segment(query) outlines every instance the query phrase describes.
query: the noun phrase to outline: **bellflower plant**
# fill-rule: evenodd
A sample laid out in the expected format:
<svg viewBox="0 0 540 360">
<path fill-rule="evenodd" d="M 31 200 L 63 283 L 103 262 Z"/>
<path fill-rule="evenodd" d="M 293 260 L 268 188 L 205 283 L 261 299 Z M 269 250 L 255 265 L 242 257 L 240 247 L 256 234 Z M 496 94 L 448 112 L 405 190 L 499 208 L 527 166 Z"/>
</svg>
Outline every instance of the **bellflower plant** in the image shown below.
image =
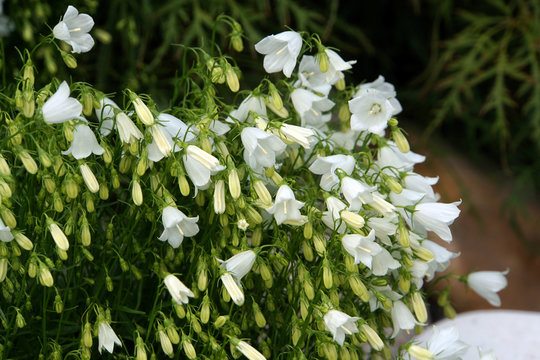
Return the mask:
<svg viewBox="0 0 540 360">
<path fill-rule="evenodd" d="M 426 158 L 412 151 L 396 117 L 401 111 L 396 89 L 382 77 L 358 86 L 344 82 L 355 61 L 343 61 L 338 49 L 326 47 L 318 35 L 288 31 L 265 37 L 255 45 L 260 69 L 246 75 L 216 37 L 186 51 L 175 82 L 175 89 L 168 102 L 128 88 L 107 95 L 69 70 L 78 64 L 52 37 L 68 42 L 74 53 L 89 51 L 95 44 L 88 33 L 95 21 L 70 6 L 51 34 L 33 49 L 21 51 L 23 64 L 15 79 L 7 79 L 1 96 L 0 143 L 0 357 L 22 359 L 92 358 L 106 350 L 112 358 L 207 358 L 288 359 L 435 358 L 458 358 L 463 348 L 455 333 L 442 331 L 425 347 L 412 342 L 390 351 L 398 334 L 426 325 L 429 316 L 424 297 L 436 294 L 445 315 L 454 316 L 449 278 L 457 278 L 497 307 L 500 303 L 498 294 L 506 285 L 505 273 L 479 271 L 468 275 L 440 274 L 458 254 L 446 250 L 452 240 L 451 225 L 460 214 L 460 202 L 441 203 L 434 187 L 437 178 L 416 174 L 414 167 Z M 42 64 L 34 57 L 41 52 L 59 55 L 69 67 L 58 73 L 71 81 L 33 76 Z M 216 19 L 230 26 L 235 50 L 242 51 L 242 27 L 228 16 Z M 246 78 L 260 80 L 253 89 L 243 86 Z M 5 48 L 6 55 L 17 59 L 16 50 Z M 428 281 L 438 282 L 438 287 L 425 286 Z"/>
</svg>

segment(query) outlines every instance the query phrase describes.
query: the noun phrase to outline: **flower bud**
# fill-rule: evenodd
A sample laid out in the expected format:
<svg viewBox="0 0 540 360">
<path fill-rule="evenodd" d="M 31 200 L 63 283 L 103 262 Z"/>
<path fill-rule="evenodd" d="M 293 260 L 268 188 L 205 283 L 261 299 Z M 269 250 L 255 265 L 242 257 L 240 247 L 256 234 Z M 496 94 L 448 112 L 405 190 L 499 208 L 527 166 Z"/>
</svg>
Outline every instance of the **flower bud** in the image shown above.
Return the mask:
<svg viewBox="0 0 540 360">
<path fill-rule="evenodd" d="M 52 220 L 48 219 L 48 228 L 57 246 L 60 250 L 67 251 L 69 248 L 69 242 L 66 236 L 59 226 L 54 222 Z"/>
<path fill-rule="evenodd" d="M 415 292 L 412 296 L 412 303 L 413 309 L 417 319 L 420 323 L 426 323 L 428 317 L 425 303 L 420 292 Z"/>
<path fill-rule="evenodd" d="M 26 324 L 25 320 L 21 313 L 17 310 L 16 321 L 16 326 L 19 328 L 23 328 Z"/>
<path fill-rule="evenodd" d="M 225 199 L 225 184 L 223 180 L 218 180 L 215 185 L 214 194 L 214 212 L 217 214 L 223 214 L 225 211 L 226 206 Z"/>
<path fill-rule="evenodd" d="M 34 279 L 37 274 L 38 267 L 37 266 L 36 261 L 32 258 L 29 263 L 27 272 L 29 277 Z M 0 274 L 1 272 L 1 270 L 2 266 L 0 266 Z M 2 260 L 0 258 L 0 265 Z M 7 261 L 6 264 L 7 266 Z M 1 279 L 1 275 L 0 277 Z"/>
<path fill-rule="evenodd" d="M 402 153 L 407 153 L 410 151 L 410 147 L 409 143 L 404 135 L 400 129 L 394 129 L 396 130 L 392 130 L 392 137 L 398 148 Z"/>
<path fill-rule="evenodd" d="M 404 248 L 408 248 L 410 245 L 410 240 L 409 231 L 406 226 L 403 220 L 400 218 L 398 229 L 398 240 L 400 245 Z"/>
<path fill-rule="evenodd" d="M 326 261 L 324 265 L 323 266 L 323 281 L 324 285 L 327 289 L 331 289 L 333 285 L 333 281 L 332 274 L 331 270 L 327 261 Z"/>
<path fill-rule="evenodd" d="M 92 336 L 92 328 L 90 323 L 88 322 L 86 322 L 82 333 L 82 341 L 84 345 L 88 348 L 91 348 L 92 346 L 93 341 Z"/>
<path fill-rule="evenodd" d="M 74 56 L 71 55 L 64 51 L 60 50 L 61 56 L 63 60 L 67 67 L 73 69 L 77 68 L 77 62 Z"/>
<path fill-rule="evenodd" d="M 309 220 L 304 226 L 303 231 L 303 235 L 305 239 L 311 239 L 313 235 L 313 227 L 311 222 Z"/>
<path fill-rule="evenodd" d="M 6 176 L 10 176 L 11 175 L 11 171 L 9 166 L 7 162 L 4 157 L 0 154 L 0 175 Z"/>
<path fill-rule="evenodd" d="M 258 327 L 262 328 L 266 326 L 266 320 L 258 305 L 255 303 L 253 303 L 253 312 L 255 321 Z"/>
<path fill-rule="evenodd" d="M 62 300 L 59 294 L 58 293 L 55 297 L 54 301 L 54 305 L 56 313 L 60 314 L 61 313 L 62 313 L 64 305 Z"/>
<path fill-rule="evenodd" d="M 14 234 L 14 237 L 18 245 L 24 249 L 28 251 L 32 250 L 33 246 L 33 244 L 31 240 L 22 233 L 18 232 Z"/>
<path fill-rule="evenodd" d="M 34 93 L 33 90 L 27 90 L 23 91 L 23 97 L 22 112 L 25 117 L 29 119 L 33 117 L 35 109 Z"/>
<path fill-rule="evenodd" d="M 173 348 L 172 344 L 170 340 L 162 328 L 158 333 L 162 349 L 165 354 L 171 358 L 173 357 Z"/>
<path fill-rule="evenodd" d="M 256 180 L 253 185 L 255 191 L 257 195 L 262 202 L 265 206 L 270 207 L 272 204 L 272 197 L 265 185 L 263 181 L 259 180 Z"/>
<path fill-rule="evenodd" d="M 217 329 L 221 328 L 227 321 L 228 320 L 228 316 L 222 315 L 218 317 L 214 323 L 214 327 Z"/>
<path fill-rule="evenodd" d="M 1 198 L 1 197 L 10 198 L 11 198 L 12 194 L 12 193 L 11 189 L 7 183 L 0 179 L 0 200 Z"/>
<path fill-rule="evenodd" d="M 241 187 L 237 170 L 235 169 L 231 169 L 228 176 L 228 181 L 229 191 L 231 195 L 232 198 L 236 200 L 240 197 L 241 191 Z"/>
<path fill-rule="evenodd" d="M 364 302 L 368 302 L 370 298 L 370 294 L 366 287 L 362 281 L 357 275 L 352 275 L 354 276 L 349 277 L 349 284 L 354 293 Z"/>
<path fill-rule="evenodd" d="M 407 294 L 410 290 L 411 281 L 410 280 L 410 275 L 407 273 L 404 274 L 400 273 L 399 278 L 399 287 L 403 293 L 403 294 Z"/>
<path fill-rule="evenodd" d="M 72 177 L 69 177 L 65 182 L 64 187 L 65 185 L 65 190 L 67 197 L 71 199 L 75 199 L 78 195 L 79 191 L 79 187 L 78 185 Z"/>
<path fill-rule="evenodd" d="M 283 102 L 281 97 L 274 84 L 270 83 L 269 84 L 269 93 L 271 98 L 271 102 L 273 106 L 274 106 L 276 110 L 281 110 L 283 107 Z"/>
<path fill-rule="evenodd" d="M 6 207 L 1 206 L 0 211 L 0 215 L 3 220 L 4 224 L 12 229 L 13 229 L 17 226 L 17 222 L 15 217 L 12 211 Z"/>
<path fill-rule="evenodd" d="M 93 193 L 95 193 L 99 191 L 99 184 L 95 176 L 89 167 L 85 162 L 84 164 L 80 165 L 80 171 L 82 175 L 84 181 L 89 190 Z"/>
<path fill-rule="evenodd" d="M 239 89 L 239 80 L 237 75 L 233 67 L 229 65 L 226 70 L 225 75 L 228 87 L 233 92 L 237 92 Z"/>
<path fill-rule="evenodd" d="M 209 300 L 205 300 L 207 301 L 203 301 L 203 303 L 201 307 L 200 317 L 203 324 L 207 324 L 209 320 L 210 316 L 210 307 Z M 205 299 L 208 299 L 206 296 Z"/>
<path fill-rule="evenodd" d="M 349 122 L 351 115 L 348 104 L 346 103 L 344 104 L 342 104 L 339 109 L 338 116 L 341 122 L 344 123 L 345 123 Z"/>
<path fill-rule="evenodd" d="M 456 316 L 456 312 L 454 308 L 449 304 L 446 304 L 443 308 L 443 315 L 449 319 L 454 319 Z"/>
<path fill-rule="evenodd" d="M 145 347 L 143 339 L 141 338 L 139 334 L 137 334 L 136 344 L 135 346 L 136 356 L 136 360 L 147 360 L 146 348 Z"/>
<path fill-rule="evenodd" d="M 356 213 L 347 210 L 343 210 L 341 213 L 341 217 L 346 224 L 356 229 L 359 229 L 363 227 L 365 222 L 362 216 Z"/>
<path fill-rule="evenodd" d="M 23 150 L 18 154 L 19 158 L 23 164 L 23 165 L 28 173 L 32 174 L 36 174 L 38 169 L 38 167 L 35 161 L 34 160 L 27 151 Z"/>
<path fill-rule="evenodd" d="M 52 287 L 54 282 L 52 275 L 49 269 L 45 264 L 41 263 L 39 267 L 39 280 L 41 285 L 44 286 L 48 287 Z"/>
<path fill-rule="evenodd" d="M 4 281 L 6 278 L 7 273 L 8 269 L 8 260 L 5 258 L 0 258 L 0 283 Z"/>
<path fill-rule="evenodd" d="M 425 262 L 428 262 L 434 259 L 434 254 L 429 250 L 428 249 L 421 246 L 417 247 L 414 250 L 415 255 L 420 259 Z"/>
<path fill-rule="evenodd" d="M 263 220 L 261 215 L 256 209 L 251 206 L 247 206 L 246 211 L 246 213 L 247 219 L 250 224 L 254 224 L 256 225 L 261 224 Z"/>
<path fill-rule="evenodd" d="M 361 324 L 360 329 L 368 341 L 369 343 L 375 350 L 380 351 L 384 348 L 384 344 L 383 342 L 375 330 L 373 330 L 370 326 L 366 324 Z"/>
<path fill-rule="evenodd" d="M 191 342 L 187 339 L 184 339 L 182 345 L 183 345 L 183 349 L 187 357 L 192 360 L 197 358 L 197 355 L 194 347 Z"/>
<path fill-rule="evenodd" d="M 326 242 L 325 235 L 321 233 L 315 233 L 312 239 L 316 252 L 321 256 L 325 254 L 326 252 Z"/>
<path fill-rule="evenodd" d="M 130 92 L 130 96 L 136 112 L 138 118 L 143 124 L 147 126 L 151 126 L 155 124 L 155 120 L 153 115 L 152 114 L 152 113 L 145 103 L 136 95 Z"/>
<path fill-rule="evenodd" d="M 34 69 L 33 64 L 31 59 L 29 58 L 25 64 L 24 66 L 23 75 L 23 79 L 26 85 L 32 87 L 34 84 L 35 79 L 34 74 Z"/>
<path fill-rule="evenodd" d="M 334 85 L 337 90 L 342 91 L 345 89 L 345 82 L 344 78 L 340 78 Z"/>
<path fill-rule="evenodd" d="M 411 345 L 407 350 L 410 355 L 419 360 L 433 360 L 435 359 L 435 355 L 430 351 L 424 348 L 417 345 Z"/>
<path fill-rule="evenodd" d="M 132 184 L 132 198 L 135 205 L 138 206 L 142 205 L 143 201 L 143 197 L 142 190 L 140 184 L 138 180 L 134 180 Z"/>
<path fill-rule="evenodd" d="M 399 194 L 403 191 L 403 187 L 402 186 L 394 177 L 388 176 L 384 176 L 386 183 L 392 192 Z"/>
<path fill-rule="evenodd" d="M 309 243 L 305 240 L 302 243 L 302 252 L 304 256 L 305 259 L 310 262 L 313 261 L 314 257 L 313 251 Z"/>
<path fill-rule="evenodd" d="M 93 106 L 93 97 L 91 91 L 87 91 L 82 94 L 82 100 L 81 102 L 83 106 L 83 113 L 85 116 L 89 116 L 92 114 Z"/>
<path fill-rule="evenodd" d="M 324 51 L 320 51 L 317 55 L 317 59 L 319 64 L 320 71 L 324 73 L 328 71 L 329 63 L 328 55 Z"/>
</svg>

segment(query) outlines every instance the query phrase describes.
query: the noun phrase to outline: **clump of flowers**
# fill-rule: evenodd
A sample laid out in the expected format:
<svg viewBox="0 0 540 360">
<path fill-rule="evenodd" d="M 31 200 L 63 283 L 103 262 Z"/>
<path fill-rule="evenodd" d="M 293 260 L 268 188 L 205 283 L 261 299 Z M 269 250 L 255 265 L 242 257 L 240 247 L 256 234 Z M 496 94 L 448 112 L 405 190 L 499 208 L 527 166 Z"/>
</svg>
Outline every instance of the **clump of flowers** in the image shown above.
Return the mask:
<svg viewBox="0 0 540 360">
<path fill-rule="evenodd" d="M 399 333 L 428 323 L 423 284 L 458 256 L 427 236 L 433 232 L 446 242 L 453 240 L 449 227 L 459 214 L 458 202 L 441 204 L 432 188 L 436 180 L 414 173 L 414 166 L 425 158 L 412 152 L 395 116 L 401 111 L 394 87 L 382 78 L 357 86 L 346 83 L 344 71 L 350 70 L 355 61 L 344 61 L 336 51 L 324 48 L 318 37 L 288 31 L 262 39 L 254 48 L 264 55 L 264 69 L 273 75 L 266 75 L 253 90 L 240 89 L 241 71 L 228 56 L 213 56 L 198 47 L 191 71 L 182 76 L 170 108 L 159 107 L 151 97 L 128 90 L 109 96 L 82 81 L 70 83 L 53 78 L 49 84 L 36 84 L 30 51 L 15 84 L 3 94 L 0 120 L 0 256 L 1 309 L 0 350 L 5 358 L 86 358 L 103 350 L 119 357 L 134 356 L 138 359 L 174 357 L 225 359 L 242 355 L 249 359 L 364 358 L 371 353 L 392 358 L 390 347 Z M 55 37 L 71 44 L 73 53 L 89 51 L 94 43 L 88 36 L 94 20 L 70 6 L 59 24 L 53 28 Z M 438 358 L 440 353 L 461 355 L 464 349 L 453 331 L 441 331 L 427 348 L 409 344 L 399 351 L 417 358 Z M 503 273 L 477 273 L 460 278 L 494 305 L 499 305 L 497 293 L 507 284 Z M 438 301 L 450 317 L 453 311 L 445 288 Z M 77 65 L 73 56 L 60 53 L 68 66 Z M 238 51 L 239 28 L 231 21 Z M 225 101 L 238 91 L 237 102 Z M 308 49 L 318 49 L 314 57 L 307 54 Z M 50 46 L 51 37 L 38 46 Z"/>
</svg>

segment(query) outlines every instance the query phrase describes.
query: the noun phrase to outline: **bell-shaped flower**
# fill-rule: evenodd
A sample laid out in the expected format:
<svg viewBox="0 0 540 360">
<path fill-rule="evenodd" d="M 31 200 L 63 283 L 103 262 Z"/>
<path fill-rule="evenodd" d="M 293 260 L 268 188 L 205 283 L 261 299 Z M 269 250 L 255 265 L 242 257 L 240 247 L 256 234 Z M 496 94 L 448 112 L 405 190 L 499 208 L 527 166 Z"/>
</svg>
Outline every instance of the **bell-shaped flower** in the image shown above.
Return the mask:
<svg viewBox="0 0 540 360">
<path fill-rule="evenodd" d="M 299 82 L 294 85 L 297 86 L 301 85 L 313 91 L 320 93 L 325 96 L 327 96 L 331 90 L 332 84 L 329 83 L 325 74 L 321 72 L 319 65 L 313 56 L 304 55 L 300 62 L 298 74 Z"/>
<path fill-rule="evenodd" d="M 99 107 L 95 107 L 95 113 L 100 123 L 99 129 L 101 136 L 108 136 L 113 129 L 114 125 L 115 112 L 121 111 L 116 103 L 108 97 L 103 97 L 99 102 Z"/>
<path fill-rule="evenodd" d="M 336 310 L 330 310 L 324 315 L 324 319 L 325 325 L 327 330 L 332 333 L 334 341 L 335 341 L 341 346 L 343 346 L 345 338 L 345 335 L 351 335 L 359 332 L 355 322 L 361 318 L 357 317 L 352 317 L 340 311 Z"/>
<path fill-rule="evenodd" d="M 173 248 L 178 248 L 185 237 L 190 237 L 194 236 L 199 232 L 199 228 L 197 224 L 199 217 L 188 217 L 181 211 L 171 206 L 165 207 L 162 212 L 162 221 L 165 229 L 164 230 L 159 238 L 162 241 L 168 241 Z"/>
<path fill-rule="evenodd" d="M 396 214 L 391 215 L 382 217 L 372 217 L 367 220 L 367 225 L 371 228 L 375 230 L 376 237 L 384 244 L 388 246 L 392 246 L 392 242 L 389 237 L 390 236 L 395 235 L 398 227 L 398 218 Z"/>
<path fill-rule="evenodd" d="M 467 352 L 469 346 L 459 339 L 459 334 L 456 326 L 453 326 L 440 329 L 437 326 L 433 325 L 433 334 L 427 342 L 426 348 L 423 348 L 417 345 L 413 345 L 409 348 L 409 352 L 413 357 L 415 359 L 421 360 L 425 359 L 436 360 L 456 360 L 461 359 Z"/>
<path fill-rule="evenodd" d="M 391 270 L 397 269 L 401 266 L 400 262 L 395 259 L 390 253 L 389 251 L 382 247 L 381 246 L 381 250 L 377 254 L 373 256 L 372 261 L 372 271 L 374 275 L 379 276 L 384 276 Z"/>
<path fill-rule="evenodd" d="M 92 154 L 98 155 L 102 155 L 105 151 L 99 144 L 94 134 L 88 125 L 84 124 L 78 124 L 73 131 L 73 140 L 69 149 L 62 151 L 63 155 L 71 154 L 74 158 L 79 160 L 86 158 Z"/>
<path fill-rule="evenodd" d="M 342 237 L 342 242 L 343 246 L 348 253 L 355 258 L 354 264 L 362 263 L 363 264 L 370 269 L 372 268 L 372 261 L 373 257 L 380 253 L 383 248 L 373 240 L 375 240 L 375 231 L 371 230 L 367 236 L 363 236 L 358 234 L 348 234 Z"/>
<path fill-rule="evenodd" d="M 271 168 L 276 165 L 276 157 L 282 154 L 286 148 L 286 144 L 275 135 L 254 127 L 245 127 L 241 133 L 241 139 L 244 146 L 244 158 L 247 164 L 256 172 L 262 172 L 266 168 Z"/>
<path fill-rule="evenodd" d="M 445 271 L 450 264 L 451 259 L 458 257 L 461 254 L 452 252 L 432 241 L 429 240 L 425 240 L 422 242 L 422 246 L 430 251 L 434 254 L 434 259 L 426 264 L 429 266 L 426 272 L 426 276 L 428 281 L 432 279 L 435 272 Z"/>
<path fill-rule="evenodd" d="M 335 174 L 338 169 L 349 175 L 353 172 L 356 163 L 354 158 L 349 155 L 338 154 L 324 157 L 318 156 L 309 169 L 313 174 L 321 175 L 320 186 L 323 190 L 330 191 L 339 186 L 339 177 Z"/>
<path fill-rule="evenodd" d="M 232 274 L 237 282 L 240 282 L 243 277 L 250 271 L 256 259 L 256 254 L 253 250 L 248 250 L 239 253 L 233 256 L 225 261 L 217 259 L 221 264 L 220 266 L 226 271 Z"/>
<path fill-rule="evenodd" d="M 505 276 L 510 272 L 507 270 L 503 272 L 495 271 L 482 271 L 470 273 L 467 278 L 467 283 L 469 287 L 477 293 L 477 294 L 485 299 L 493 306 L 499 307 L 501 304 L 500 296 L 496 293 L 507 287 L 507 280 Z"/>
<path fill-rule="evenodd" d="M 163 139 L 166 140 L 166 148 L 174 152 L 178 152 L 182 149 L 176 140 L 184 142 L 188 142 L 192 141 L 196 138 L 197 132 L 196 128 L 191 128 L 181 120 L 169 114 L 163 113 L 160 113 L 157 118 L 158 123 L 150 127 L 149 130 L 158 125 L 163 135 Z M 153 141 L 148 146 L 148 159 L 155 162 L 162 160 L 165 156 L 160 148 L 158 141 L 158 138 L 154 137 Z"/>
<path fill-rule="evenodd" d="M 115 344 L 120 346 L 122 345 L 120 340 L 111 327 L 108 322 L 102 319 L 99 323 L 98 328 L 98 350 L 101 355 L 103 349 L 107 350 L 108 352 L 112 354 L 114 349 Z"/>
<path fill-rule="evenodd" d="M 70 89 L 68 84 L 64 81 L 60 85 L 57 90 L 44 104 L 41 110 L 43 115 L 44 121 L 50 124 L 62 123 L 74 119 L 83 119 L 81 116 L 83 106 L 77 99 L 70 97 Z"/>
<path fill-rule="evenodd" d="M 384 135 L 384 130 L 386 129 L 388 120 L 394 115 L 396 115 L 401 109 L 396 109 L 392 103 L 379 91 L 371 89 L 367 89 L 359 93 L 353 99 L 349 101 L 349 108 L 352 114 L 351 117 L 351 127 L 353 130 L 366 131 L 382 136 Z"/>
<path fill-rule="evenodd" d="M 363 93 L 367 90 L 375 90 L 382 94 L 392 105 L 399 113 L 402 109 L 401 105 L 396 97 L 397 94 L 394 87 L 391 83 L 386 82 L 384 76 L 380 75 L 376 80 L 372 82 L 368 82 L 364 83 L 359 86 L 357 91 L 354 96 L 356 97 Z"/>
<path fill-rule="evenodd" d="M 412 170 L 415 164 L 423 162 L 425 160 L 425 156 L 420 155 L 410 151 L 406 153 L 402 153 L 394 142 L 388 141 L 386 146 L 383 147 L 379 150 L 377 163 L 381 169 L 388 168 L 394 168 L 400 171 L 407 171 Z M 391 171 L 386 169 L 382 171 Z M 388 174 L 392 176 L 392 173 Z"/>
<path fill-rule="evenodd" d="M 369 186 L 366 184 L 350 177 L 344 177 L 341 181 L 341 191 L 346 200 L 350 204 L 349 209 L 352 211 L 359 211 L 364 204 L 368 204 L 374 201 L 372 194 L 377 188 L 374 186 Z M 349 175 L 352 171 L 348 173 Z"/>
<path fill-rule="evenodd" d="M 197 189 L 205 190 L 210 185 L 210 177 L 225 169 L 225 167 L 219 163 L 219 160 L 198 147 L 193 145 L 189 145 L 186 150 L 186 153 L 183 158 L 185 168 L 189 177 Z"/>
<path fill-rule="evenodd" d="M 299 209 L 304 206 L 304 203 L 296 200 L 294 194 L 292 190 L 289 186 L 285 185 L 281 185 L 277 192 L 274 205 L 266 209 L 267 213 L 273 214 L 277 224 L 280 225 L 289 221 L 296 222 L 302 222 L 303 220 L 302 216 Z"/>
<path fill-rule="evenodd" d="M 331 114 L 327 113 L 335 105 L 333 101 L 330 100 L 326 97 L 320 96 L 308 90 L 300 88 L 296 88 L 290 95 L 295 109 L 301 119 L 302 126 L 318 129 L 322 129 L 331 118 Z"/>
<path fill-rule="evenodd" d="M 180 305 L 189 303 L 189 297 L 194 297 L 193 292 L 186 286 L 176 276 L 169 274 L 165 277 L 164 282 L 166 286 L 174 301 Z"/>
<path fill-rule="evenodd" d="M 221 268 L 227 271 L 220 277 L 225 287 L 234 303 L 239 306 L 243 305 L 244 301 L 244 296 L 240 280 L 251 270 L 256 258 L 256 254 L 251 249 L 237 254 L 225 261 L 217 259 L 221 264 Z"/>
<path fill-rule="evenodd" d="M 346 230 L 346 224 L 341 218 L 341 212 L 347 208 L 346 204 L 340 200 L 335 197 L 331 196 L 326 199 L 325 204 L 326 202 L 327 211 L 323 211 L 322 220 L 327 227 L 338 232 L 338 233 L 343 234 Z"/>
<path fill-rule="evenodd" d="M 120 138 L 123 143 L 130 144 L 137 142 L 139 140 L 143 139 L 143 134 L 131 119 L 123 112 L 119 112 L 116 116 L 116 127 Z"/>
<path fill-rule="evenodd" d="M 343 71 L 351 69 L 357 60 L 345 61 L 334 51 L 330 49 L 325 49 L 325 52 L 328 58 L 328 70 L 324 73 L 327 78 L 327 82 L 333 85 L 340 80 L 344 78 Z"/>
<path fill-rule="evenodd" d="M 458 207 L 461 203 L 461 201 L 450 203 L 420 203 L 416 205 L 415 210 L 412 216 L 412 224 L 414 230 L 420 233 L 424 233 L 427 231 L 433 231 L 442 239 L 448 242 L 452 241 L 452 235 L 449 227 L 460 214 Z"/>
<path fill-rule="evenodd" d="M 425 177 L 420 175 L 413 172 L 409 172 L 404 178 L 403 181 L 404 187 L 408 189 L 414 191 L 424 194 L 423 198 L 423 202 L 435 202 L 439 200 L 439 196 L 434 193 L 432 186 L 438 182 L 439 177 Z"/>
<path fill-rule="evenodd" d="M 393 302 L 393 306 L 391 311 L 391 315 L 393 324 L 393 332 L 391 336 L 394 338 L 398 334 L 400 330 L 410 330 L 414 328 L 417 323 L 411 311 L 402 301 L 398 300 Z"/>
<path fill-rule="evenodd" d="M 371 287 L 369 303 L 371 313 L 375 312 L 375 310 L 384 308 L 383 305 L 374 292 L 382 294 L 387 299 L 393 302 L 402 298 L 402 295 L 392 290 L 392 288 L 388 285 L 383 286 L 375 286 Z"/>
<path fill-rule="evenodd" d="M 264 55 L 264 63 L 263 65 L 266 72 L 273 73 L 283 70 L 283 72 L 286 77 L 290 77 L 296 65 L 297 58 L 300 52 L 302 45 L 302 39 L 301 35 L 293 31 L 286 31 L 275 35 L 271 35 L 266 37 L 257 43 L 255 46 L 256 51 Z"/>
<path fill-rule="evenodd" d="M 279 129 L 278 134 L 283 141 L 289 144 L 297 143 L 306 149 L 311 149 L 312 144 L 315 140 L 315 132 L 311 129 L 303 127 L 283 123 Z"/>
<path fill-rule="evenodd" d="M 245 122 L 246 120 L 250 121 L 252 117 L 252 113 L 257 114 L 265 118 L 267 115 L 266 106 L 262 97 L 258 96 L 254 96 L 251 94 L 244 99 L 237 109 L 232 111 L 225 121 L 231 123 L 234 119 L 240 122 Z"/>
<path fill-rule="evenodd" d="M 10 227 L 6 226 L 0 217 L 0 241 L 5 242 L 9 242 L 13 240 L 15 238 L 14 237 L 11 231 Z"/>
<path fill-rule="evenodd" d="M 55 37 L 68 43 L 72 48 L 72 53 L 82 53 L 90 51 L 94 44 L 93 38 L 88 34 L 94 24 L 92 17 L 87 14 L 80 14 L 76 8 L 70 5 L 67 9 L 61 21 L 54 27 L 53 32 Z"/>
</svg>

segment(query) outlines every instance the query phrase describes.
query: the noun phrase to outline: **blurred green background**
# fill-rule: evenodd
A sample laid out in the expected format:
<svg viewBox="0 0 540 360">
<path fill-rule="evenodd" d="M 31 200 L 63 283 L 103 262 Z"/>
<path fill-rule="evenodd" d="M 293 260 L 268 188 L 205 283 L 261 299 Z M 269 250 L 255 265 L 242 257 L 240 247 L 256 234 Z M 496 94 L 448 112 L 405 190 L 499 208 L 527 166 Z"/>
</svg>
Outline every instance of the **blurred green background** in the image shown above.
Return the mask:
<svg viewBox="0 0 540 360">
<path fill-rule="evenodd" d="M 89 82 L 106 92 L 117 92 L 127 87 L 147 94 L 167 105 L 177 77 L 191 63 L 184 46 L 199 46 L 208 50 L 212 37 L 232 54 L 246 77 L 241 79 L 241 86 L 245 89 L 258 83 L 262 75 L 262 58 L 253 51 L 253 44 L 266 35 L 290 28 L 319 34 L 326 45 L 339 48 L 344 59 L 356 59 L 353 76 L 358 81 L 372 81 L 381 73 L 396 87 L 405 111 L 399 117 L 426 142 L 436 133 L 475 161 L 494 163 L 515 179 L 514 194 L 508 206 L 519 206 L 520 198 L 536 196 L 540 184 L 540 2 L 521 0 L 433 1 L 423 0 L 363 2 L 354 1 L 226 0 L 139 0 L 135 1 L 121 0 L 4 0 L 0 20 L 1 49 L 5 65 L 1 70 L 4 87 L 13 80 L 22 62 L 14 48 L 32 47 L 51 31 L 43 23 L 53 28 L 70 4 L 93 17 L 96 23 L 93 33 L 97 45 L 90 53 L 78 55 L 79 68 L 66 74 L 58 53 L 46 47 L 39 48 L 34 55 L 40 78 L 45 84 L 54 72 L 57 77 Z M 243 26 L 245 50 L 237 55 L 228 44 L 231 27 L 224 22 L 215 22 L 218 14 L 228 14 Z"/>
</svg>

